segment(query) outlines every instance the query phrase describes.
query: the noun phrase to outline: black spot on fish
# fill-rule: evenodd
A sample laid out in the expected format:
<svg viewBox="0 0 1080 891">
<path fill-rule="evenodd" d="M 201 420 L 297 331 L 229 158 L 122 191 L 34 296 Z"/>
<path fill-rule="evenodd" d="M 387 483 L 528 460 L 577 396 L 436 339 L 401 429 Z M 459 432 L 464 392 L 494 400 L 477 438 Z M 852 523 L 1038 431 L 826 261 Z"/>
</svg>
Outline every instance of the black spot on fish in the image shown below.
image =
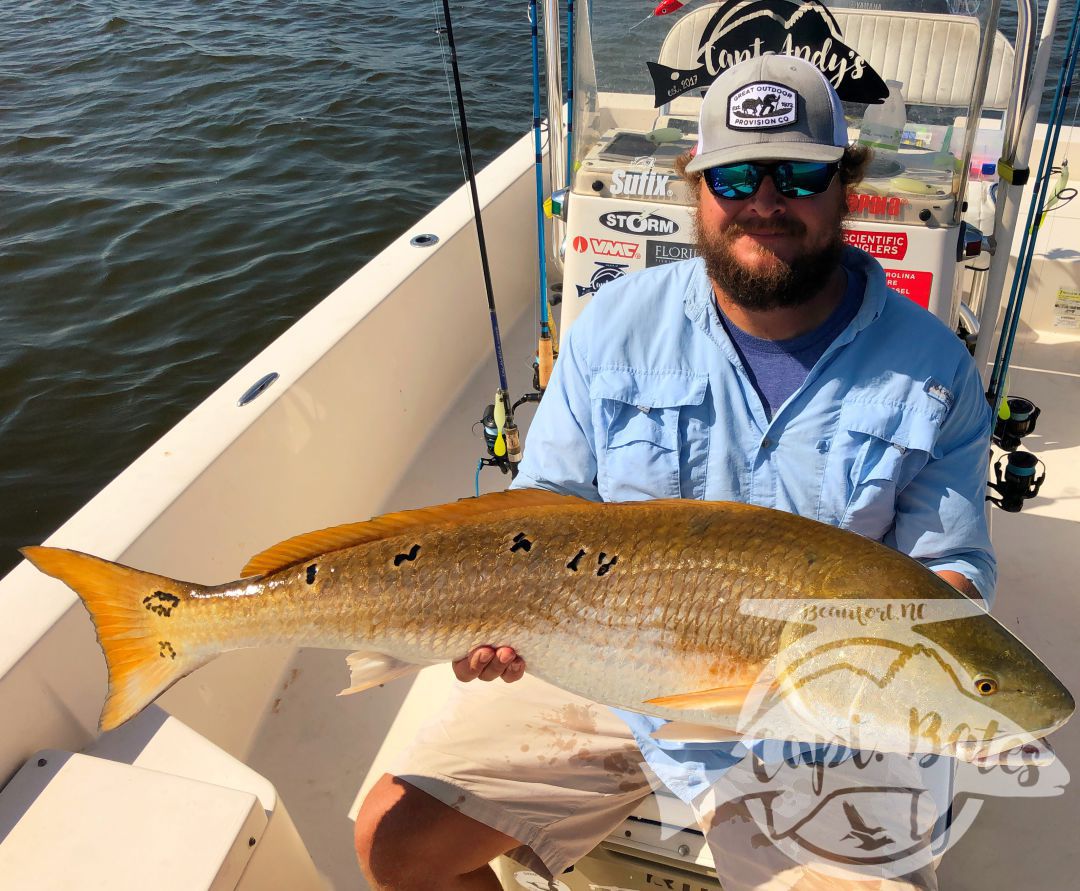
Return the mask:
<svg viewBox="0 0 1080 891">
<path fill-rule="evenodd" d="M 394 557 L 394 565 L 400 567 L 404 561 L 414 561 L 418 556 L 420 549 L 420 544 L 414 544 L 408 553 L 400 553 Z"/>
<path fill-rule="evenodd" d="M 576 572 L 578 569 L 578 563 L 583 556 L 585 556 L 586 552 L 583 548 L 566 564 L 568 569 Z"/>
<path fill-rule="evenodd" d="M 306 583 L 311 586 L 315 581 L 317 573 L 317 564 L 310 564 L 306 570 Z"/>
<path fill-rule="evenodd" d="M 533 543 L 526 537 L 525 533 L 518 533 L 514 539 L 514 544 L 510 547 L 511 552 L 515 552 L 519 550 L 530 551 Z"/>
<path fill-rule="evenodd" d="M 159 655 L 163 658 L 167 658 L 176 659 L 177 654 L 169 641 L 159 641 Z"/>
<path fill-rule="evenodd" d="M 170 617 L 173 609 L 178 605 L 180 601 L 178 597 L 169 593 L 161 591 L 155 591 L 154 594 L 146 596 L 142 602 L 147 610 L 151 611 L 163 617 Z"/>
<path fill-rule="evenodd" d="M 617 555 L 613 555 L 608 561 L 607 556 L 603 551 L 598 556 L 598 563 L 597 576 L 604 576 L 616 563 L 618 558 Z"/>
</svg>

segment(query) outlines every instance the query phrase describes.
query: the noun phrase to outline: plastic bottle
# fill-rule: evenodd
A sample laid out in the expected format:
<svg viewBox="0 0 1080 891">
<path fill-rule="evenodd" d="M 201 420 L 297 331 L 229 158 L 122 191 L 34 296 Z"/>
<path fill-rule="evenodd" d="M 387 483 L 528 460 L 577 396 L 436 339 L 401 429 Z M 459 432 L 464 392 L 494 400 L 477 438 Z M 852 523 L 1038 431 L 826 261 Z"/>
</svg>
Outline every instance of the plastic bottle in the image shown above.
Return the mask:
<svg viewBox="0 0 1080 891">
<path fill-rule="evenodd" d="M 897 81 L 890 80 L 886 82 L 889 89 L 888 98 L 881 104 L 868 105 L 862 121 L 858 143 L 878 151 L 898 152 L 906 122 L 906 108 L 901 92 L 903 84 Z"/>
</svg>

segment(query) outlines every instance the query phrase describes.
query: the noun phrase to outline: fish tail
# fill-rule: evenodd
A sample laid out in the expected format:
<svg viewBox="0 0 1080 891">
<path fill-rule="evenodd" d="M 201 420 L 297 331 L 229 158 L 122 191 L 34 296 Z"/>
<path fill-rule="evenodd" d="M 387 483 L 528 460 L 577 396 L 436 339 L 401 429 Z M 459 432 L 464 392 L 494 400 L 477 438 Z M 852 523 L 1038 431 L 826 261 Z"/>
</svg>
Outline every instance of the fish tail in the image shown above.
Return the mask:
<svg viewBox="0 0 1080 891">
<path fill-rule="evenodd" d="M 194 653 L 178 636 L 174 612 L 185 609 L 193 592 L 201 591 L 202 587 L 141 571 L 75 551 L 41 546 L 21 548 L 22 555 L 44 573 L 62 581 L 78 595 L 90 614 L 108 667 L 109 689 L 99 722 L 101 732 L 111 730 L 131 718 L 177 681 L 209 660 L 209 656 Z"/>
</svg>

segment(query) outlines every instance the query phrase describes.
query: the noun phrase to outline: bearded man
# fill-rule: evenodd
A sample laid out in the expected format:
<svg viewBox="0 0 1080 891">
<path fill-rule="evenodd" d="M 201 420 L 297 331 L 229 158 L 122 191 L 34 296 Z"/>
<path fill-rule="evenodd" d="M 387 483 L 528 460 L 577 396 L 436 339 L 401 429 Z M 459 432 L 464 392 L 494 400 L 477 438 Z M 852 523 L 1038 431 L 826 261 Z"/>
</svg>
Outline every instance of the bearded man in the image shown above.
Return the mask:
<svg viewBox="0 0 1080 891">
<path fill-rule="evenodd" d="M 992 598 L 997 571 L 983 513 L 991 417 L 974 364 L 960 340 L 929 313 L 887 287 L 880 264 L 842 241 L 847 190 L 859 180 L 867 156 L 848 146 L 842 105 L 817 68 L 795 57 L 766 56 L 739 64 L 718 77 L 703 101 L 697 154 L 679 165 L 696 194 L 698 259 L 648 269 L 603 286 L 566 336 L 553 378 L 532 424 L 516 487 L 537 487 L 596 500 L 621 501 L 674 497 L 740 501 L 788 511 L 855 531 L 909 554 L 973 597 Z M 780 769 L 746 770 L 719 796 L 715 782 L 742 762 L 763 765 L 770 757 L 761 745 L 678 743 L 651 736 L 664 721 L 587 702 L 527 677 L 510 641 L 493 642 L 454 666 L 459 681 L 509 679 L 516 685 L 462 686 L 395 772 L 380 779 L 359 813 L 355 835 L 361 864 L 372 885 L 384 888 L 497 889 L 488 861 L 507 852 L 545 877 L 557 876 L 602 840 L 660 783 L 690 805 L 706 834 L 724 889 L 936 888 L 925 819 L 916 828 L 912 804 L 887 795 L 852 797 L 850 784 L 910 792 L 906 758 L 886 777 L 865 771 L 881 759 L 845 759 L 846 753 L 788 752 L 771 763 L 817 770 L 808 813 L 760 814 L 785 791 L 766 784 Z M 829 802 L 822 772 L 849 763 L 849 780 L 826 786 L 848 796 L 833 809 L 843 822 L 818 835 L 855 846 L 851 851 L 921 850 L 924 857 L 876 874 L 808 860 L 788 843 Z M 767 116 L 746 101 L 776 95 Z M 599 652 L 595 671 L 619 671 Z"/>
</svg>

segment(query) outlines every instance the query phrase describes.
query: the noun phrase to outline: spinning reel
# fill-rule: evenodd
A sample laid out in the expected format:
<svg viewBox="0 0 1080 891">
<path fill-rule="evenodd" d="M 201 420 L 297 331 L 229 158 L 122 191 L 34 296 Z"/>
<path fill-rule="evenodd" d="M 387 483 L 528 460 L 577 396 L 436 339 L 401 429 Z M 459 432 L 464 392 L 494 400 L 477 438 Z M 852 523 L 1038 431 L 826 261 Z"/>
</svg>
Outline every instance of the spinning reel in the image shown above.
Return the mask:
<svg viewBox="0 0 1080 891">
<path fill-rule="evenodd" d="M 1024 501 L 1036 497 L 1045 478 L 1045 465 L 1042 473 L 1036 477 L 1037 468 L 1042 462 L 1032 453 L 1018 450 L 1002 456 L 994 465 L 996 482 L 987 483 L 989 487 L 1000 494 L 1000 499 L 989 495 L 986 500 L 1009 512 L 1019 512 L 1023 506 Z M 1001 462 L 1006 462 L 1003 472 Z"/>
</svg>

